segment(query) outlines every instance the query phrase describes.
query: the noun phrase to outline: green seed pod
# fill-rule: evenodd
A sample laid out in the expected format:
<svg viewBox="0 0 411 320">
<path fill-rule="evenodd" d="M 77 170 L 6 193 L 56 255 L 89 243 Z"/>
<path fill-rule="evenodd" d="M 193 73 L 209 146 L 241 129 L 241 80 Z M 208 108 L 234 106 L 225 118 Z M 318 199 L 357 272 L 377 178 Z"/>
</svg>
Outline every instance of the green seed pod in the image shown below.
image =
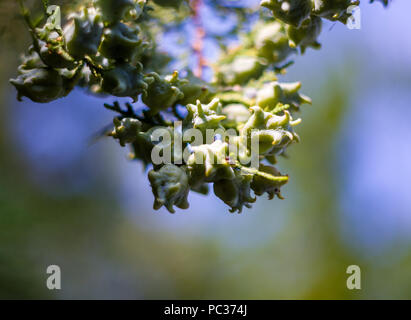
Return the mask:
<svg viewBox="0 0 411 320">
<path fill-rule="evenodd" d="M 287 183 L 287 180 L 282 180 L 274 179 L 274 177 L 278 177 L 282 176 L 279 171 L 275 168 L 271 166 L 267 166 L 263 164 L 260 164 L 259 171 L 268 174 L 264 176 L 255 174 L 251 183 L 251 188 L 257 196 L 260 196 L 267 192 L 270 201 L 276 194 L 280 199 L 284 199 L 281 195 L 280 190 L 281 186 Z"/>
<path fill-rule="evenodd" d="M 234 172 L 226 158 L 228 155 L 228 144 L 219 140 L 217 140 L 210 144 L 205 144 L 192 147 L 193 152 L 188 159 L 187 162 L 190 174 L 190 184 L 195 187 L 204 183 L 205 182 L 210 182 L 217 181 L 221 179 L 234 179 Z"/>
<path fill-rule="evenodd" d="M 100 53 L 107 58 L 112 59 L 128 60 L 132 60 L 140 52 L 140 48 L 142 44 L 142 40 L 137 36 L 140 31 L 137 27 L 132 28 L 122 23 L 117 23 L 110 28 L 107 28 L 104 33 L 104 37 L 100 49 Z"/>
<path fill-rule="evenodd" d="M 177 144 L 182 141 L 182 137 L 180 133 L 176 130 L 170 127 L 162 126 L 154 126 L 144 133 L 139 135 L 143 136 L 145 141 L 149 141 L 153 147 L 158 146 L 159 156 L 160 158 L 162 154 L 162 160 L 167 163 L 182 164 L 183 162 L 183 151 L 181 147 L 182 146 Z M 170 158 L 168 159 L 164 159 L 165 152 L 169 152 Z M 151 161 L 149 162 L 154 162 L 153 155 L 151 155 Z M 160 152 L 161 148 L 163 150 Z"/>
<path fill-rule="evenodd" d="M 118 97 L 131 97 L 135 102 L 137 99 L 139 94 L 143 93 L 144 91 L 148 89 L 148 83 L 152 81 L 151 78 L 147 78 L 143 76 L 142 71 L 142 65 L 138 63 L 134 66 L 126 63 L 123 63 L 114 68 L 103 73 L 102 85 L 102 90 L 107 93 L 111 94 Z"/>
<path fill-rule="evenodd" d="M 192 104 L 196 102 L 198 100 L 204 103 L 205 102 L 206 103 L 210 101 L 209 96 L 210 96 L 210 92 L 207 86 L 200 84 L 196 84 L 190 82 L 186 84 L 179 87 L 183 94 L 184 94 L 184 98 L 181 99 L 177 101 L 179 105 L 180 104 L 184 106 L 188 104 Z"/>
<path fill-rule="evenodd" d="M 281 83 L 274 81 L 264 85 L 257 93 L 256 104 L 265 110 L 270 111 L 276 107 L 278 103 L 286 104 L 290 105 L 291 109 L 295 111 L 299 110 L 301 104 L 306 103 L 311 104 L 311 99 L 304 95 L 299 93 L 298 91 L 301 87 L 301 82 L 287 83 Z"/>
<path fill-rule="evenodd" d="M 157 5 L 164 7 L 169 7 L 177 9 L 181 6 L 180 5 L 186 0 L 153 0 L 153 2 Z"/>
<path fill-rule="evenodd" d="M 270 158 L 272 159 L 279 155 L 284 155 L 285 152 L 288 147 L 293 143 L 299 142 L 300 140 L 299 136 L 294 132 L 290 133 L 292 134 L 287 134 L 283 136 L 283 138 L 278 144 L 274 145 L 272 149 L 263 156 L 268 157 L 268 162 Z"/>
<path fill-rule="evenodd" d="M 44 64 L 51 68 L 62 68 L 73 69 L 76 65 L 73 57 L 71 57 L 65 49 L 65 42 L 64 37 L 53 31 L 48 34 L 46 34 L 41 30 L 42 36 L 34 37 L 33 42 L 33 48 L 38 54 Z"/>
<path fill-rule="evenodd" d="M 292 26 L 288 28 L 289 45 L 294 48 L 300 46 L 302 54 L 307 47 L 312 47 L 318 49 L 322 46 L 318 43 L 317 39 L 321 32 L 322 22 L 321 18 L 314 16 L 313 15 L 310 19 L 299 28 Z"/>
<path fill-rule="evenodd" d="M 208 195 L 209 191 L 209 187 L 208 183 L 202 183 L 204 184 L 199 184 L 195 186 L 191 186 L 191 190 L 200 194 L 204 195 Z"/>
<path fill-rule="evenodd" d="M 161 160 L 164 160 L 163 164 L 173 163 L 178 164 L 183 163 L 183 151 L 180 145 L 177 148 L 175 144 L 182 140 L 181 134 L 169 127 L 161 126 L 157 126 L 151 127 L 147 124 L 142 124 L 142 129 L 145 130 L 145 127 L 149 128 L 147 131 L 138 133 L 135 140 L 131 143 L 132 151 L 131 158 L 137 160 L 141 160 L 145 166 L 152 164 L 156 167 L 162 164 L 155 164 L 153 162 L 153 149 L 156 145 L 159 149 L 155 154 L 161 156 L 165 154 L 164 150 L 170 153 L 170 159 L 166 159 L 162 158 Z M 165 132 L 171 140 L 167 141 L 164 140 L 157 135 L 159 131 L 162 136 Z"/>
<path fill-rule="evenodd" d="M 73 69 L 75 66 L 75 60 L 67 53 L 65 41 L 60 23 L 60 6 L 49 6 L 47 10 L 48 14 L 47 22 L 45 24 L 42 28 L 37 28 L 31 31 L 33 42 L 33 48 L 39 55 L 44 64 L 52 68 L 62 68 Z"/>
<path fill-rule="evenodd" d="M 38 54 L 33 47 L 34 46 L 30 46 L 29 49 L 29 55 L 25 55 L 22 57 L 22 61 L 18 68 L 18 72 L 22 73 L 29 70 L 37 68 L 43 68 L 47 66 L 43 63 Z"/>
<path fill-rule="evenodd" d="M 219 71 L 217 75 L 217 79 L 221 82 L 228 85 L 243 84 L 249 81 L 249 80 L 258 78 L 262 74 L 263 70 L 263 65 L 258 58 L 250 56 L 240 56 L 235 58 L 235 60 L 229 64 L 221 66 Z"/>
<path fill-rule="evenodd" d="M 39 34 L 42 39 L 54 31 L 60 34 L 61 34 L 62 31 L 61 26 L 61 11 L 60 6 L 54 5 L 49 5 L 46 10 L 47 16 L 47 20 L 43 28 L 38 28 L 36 32 Z"/>
<path fill-rule="evenodd" d="M 266 59 L 268 63 L 278 63 L 283 61 L 289 57 L 293 53 L 297 51 L 289 46 L 289 40 L 286 31 L 286 27 L 281 23 L 276 21 L 271 23 L 260 25 L 257 26 L 252 34 L 255 39 L 255 46 L 258 51 L 258 56 Z"/>
<path fill-rule="evenodd" d="M 178 167 L 172 164 L 166 164 L 158 170 L 151 170 L 148 174 L 149 179 L 155 199 L 153 207 L 156 211 L 164 205 L 171 214 L 175 212 L 173 206 L 183 209 L 187 209 L 189 206 L 187 199 L 189 191 L 188 178 L 184 168 Z"/>
<path fill-rule="evenodd" d="M 166 110 L 175 104 L 178 100 L 183 98 L 185 96 L 178 87 L 174 85 L 178 77 L 178 73 L 176 71 L 171 77 L 167 77 L 161 78 L 158 74 L 153 72 L 147 75 L 152 79 L 150 84 L 147 89 L 143 94 L 142 100 L 150 109 L 151 114 L 155 115 L 162 110 Z"/>
<path fill-rule="evenodd" d="M 132 151 L 131 150 L 130 158 L 133 160 L 138 160 L 142 161 L 145 168 L 147 168 L 148 165 L 152 163 L 151 154 L 153 147 L 154 146 L 152 141 L 151 140 L 151 136 L 149 133 L 145 132 L 140 132 L 137 136 L 135 142 L 131 143 L 131 147 Z"/>
<path fill-rule="evenodd" d="M 324 0 L 320 1 L 316 0 L 312 0 L 313 2 L 312 14 L 333 21 L 340 21 L 345 23 L 350 15 L 347 11 L 348 7 L 355 3 L 350 0 Z"/>
<path fill-rule="evenodd" d="M 264 112 L 260 107 L 256 106 L 249 108 L 252 113 L 251 117 L 248 120 L 243 127 L 241 131 L 241 135 L 244 137 L 251 137 L 251 131 L 253 130 L 257 130 L 266 129 L 266 124 L 269 119 L 273 116 L 272 114 L 268 112 Z"/>
<path fill-rule="evenodd" d="M 202 104 L 198 99 L 196 104 L 190 104 L 186 105 L 188 113 L 183 122 L 183 130 L 194 128 L 200 130 L 202 133 L 205 140 L 206 138 L 206 129 L 212 129 L 214 130 L 219 128 L 223 129 L 223 128 L 220 122 L 226 118 L 222 113 L 222 107 L 219 99 L 214 99 L 208 104 Z"/>
<path fill-rule="evenodd" d="M 244 205 L 249 208 L 251 207 L 250 203 L 254 203 L 256 200 L 256 198 L 251 196 L 250 191 L 250 184 L 254 176 L 250 174 L 246 174 L 236 171 L 234 179 L 226 180 L 220 180 L 214 183 L 213 187 L 215 195 L 225 202 L 231 208 L 230 212 L 238 211 L 240 214 Z"/>
<path fill-rule="evenodd" d="M 82 66 L 80 66 L 75 69 L 71 70 L 65 69 L 60 69 L 59 72 L 63 79 L 63 85 L 64 93 L 63 97 L 69 94 L 79 82 L 84 75 Z"/>
<path fill-rule="evenodd" d="M 275 115 L 269 112 L 264 112 L 259 106 L 255 106 L 249 109 L 251 109 L 253 113 L 241 130 L 240 134 L 247 142 L 247 148 L 250 149 L 254 139 L 258 137 L 259 155 L 273 154 L 273 149 L 276 148 L 282 149 L 291 142 L 299 138 L 293 133 L 292 127 L 300 123 L 300 120 L 292 120 L 290 113 L 288 111 L 284 111 L 284 115 L 281 116 Z"/>
<path fill-rule="evenodd" d="M 251 130 L 260 130 L 269 129 L 286 128 L 291 122 L 293 126 L 299 123 L 294 121 L 293 121 L 289 112 L 285 110 L 283 115 L 279 116 L 274 114 L 270 112 L 266 112 L 258 106 L 254 106 L 249 109 L 253 112 L 251 116 L 243 127 L 242 130 L 242 134 L 246 134 L 248 135 Z"/>
<path fill-rule="evenodd" d="M 131 134 L 123 139 L 127 139 L 124 143 L 131 143 L 132 152 L 130 155 L 130 159 L 141 160 L 145 166 L 152 163 L 155 169 L 162 165 L 171 163 L 178 164 L 183 164 L 183 152 L 181 144 L 182 140 L 181 133 L 171 127 L 163 126 L 155 126 L 151 127 L 151 124 L 145 123 L 141 123 L 141 127 L 137 133 L 134 128 L 131 130 L 123 133 L 125 137 L 128 133 Z"/>
<path fill-rule="evenodd" d="M 266 159 L 268 163 L 273 165 L 277 164 L 277 160 L 276 155 L 271 154 L 269 155 L 265 155 L 265 161 Z"/>
<path fill-rule="evenodd" d="M 238 135 L 240 136 L 231 136 L 229 140 L 229 154 L 228 158 L 230 162 L 234 163 L 237 161 L 243 165 L 247 165 L 251 164 L 252 158 L 251 150 L 247 144 L 248 140 L 246 136 Z M 256 151 L 258 150 L 253 150 Z"/>
<path fill-rule="evenodd" d="M 121 146 L 125 146 L 126 144 L 135 142 L 141 130 L 142 125 L 140 121 L 136 119 L 130 118 L 125 118 L 121 120 L 114 118 L 113 122 L 115 126 L 113 130 L 109 135 L 116 139 L 118 139 Z"/>
<path fill-rule="evenodd" d="M 95 0 L 97 6 L 101 9 L 103 21 L 109 24 L 122 20 L 125 16 L 131 9 L 135 9 L 137 3 L 133 0 Z"/>
<path fill-rule="evenodd" d="M 309 18 L 310 13 L 312 4 L 311 3 L 312 0 L 262 0 L 260 5 L 269 9 L 272 10 L 274 17 L 288 24 L 292 25 L 296 27 L 300 27 L 303 21 Z"/>
<path fill-rule="evenodd" d="M 194 104 L 198 100 L 204 103 L 208 103 L 212 94 L 207 84 L 207 83 L 196 77 L 191 74 L 187 75 L 187 80 L 183 81 L 182 79 L 178 84 L 176 84 L 181 91 L 184 95 L 184 97 L 178 100 L 177 103 L 184 106 L 188 104 Z"/>
<path fill-rule="evenodd" d="M 73 69 L 76 65 L 75 60 L 69 55 L 65 49 L 65 45 L 63 37 L 57 36 L 57 34 L 54 34 L 55 38 L 52 38 L 52 36 L 45 41 L 38 39 L 35 40 L 36 42 L 35 46 L 40 56 L 42 61 L 49 67 L 54 68 L 62 68 Z"/>
<path fill-rule="evenodd" d="M 86 55 L 95 56 L 100 45 L 103 32 L 103 24 L 101 21 L 101 16 L 97 14 L 94 8 L 84 8 L 81 14 L 76 14 L 72 15 L 72 21 L 64 28 L 64 33 L 67 45 L 67 49 L 71 56 L 77 59 L 81 59 Z"/>
<path fill-rule="evenodd" d="M 292 135 L 287 131 L 281 130 L 259 130 L 253 134 L 254 137 L 258 135 L 259 147 L 259 154 L 261 155 L 272 154 L 272 149 L 279 144 L 284 145 L 286 140 L 288 142 L 292 139 Z"/>
<path fill-rule="evenodd" d="M 18 100 L 21 101 L 23 96 L 27 97 L 35 102 L 42 103 L 50 102 L 64 96 L 65 94 L 63 79 L 59 73 L 53 69 L 43 68 L 36 68 L 22 72 L 16 79 L 11 79 L 10 81 L 16 88 L 18 92 Z"/>
</svg>

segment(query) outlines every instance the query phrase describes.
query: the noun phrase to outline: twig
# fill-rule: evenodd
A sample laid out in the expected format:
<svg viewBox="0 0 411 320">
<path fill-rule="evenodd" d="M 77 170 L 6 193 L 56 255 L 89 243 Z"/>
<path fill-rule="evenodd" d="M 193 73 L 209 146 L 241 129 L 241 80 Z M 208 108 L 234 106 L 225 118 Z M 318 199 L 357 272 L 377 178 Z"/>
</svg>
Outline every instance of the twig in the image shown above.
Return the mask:
<svg viewBox="0 0 411 320">
<path fill-rule="evenodd" d="M 237 161 L 236 161 L 231 165 L 234 167 L 238 168 L 247 173 L 257 175 L 266 179 L 269 180 L 277 182 L 286 182 L 290 179 L 289 178 L 288 176 L 275 176 L 265 172 L 260 171 L 254 168 L 246 167 L 242 165 Z"/>
<path fill-rule="evenodd" d="M 47 12 L 47 9 L 49 5 L 49 1 L 47 0 L 42 0 L 42 1 L 44 8 L 45 12 Z"/>
<path fill-rule="evenodd" d="M 103 74 L 104 70 L 104 68 L 99 65 L 96 65 L 92 59 L 90 57 L 86 56 L 85 56 L 83 60 L 89 68 L 90 70 L 94 75 L 94 76 L 98 77 L 98 76 Z"/>
<path fill-rule="evenodd" d="M 124 118 L 133 118 L 145 123 L 153 125 L 156 125 L 152 118 L 138 116 L 135 112 L 131 104 L 130 103 L 126 103 L 126 110 L 122 109 L 120 106 L 119 102 L 115 101 L 112 105 L 105 103 L 104 106 L 105 108 L 118 113 L 122 116 L 117 117 L 120 119 L 120 120 Z"/>
<path fill-rule="evenodd" d="M 192 46 L 193 50 L 197 57 L 197 65 L 194 71 L 194 75 L 198 77 L 198 78 L 202 78 L 204 66 L 206 65 L 206 60 L 203 55 L 203 42 L 205 35 L 205 31 L 202 23 L 200 11 L 203 4 L 202 0 L 192 0 L 193 20 L 195 27 L 195 37 L 194 42 Z"/>
<path fill-rule="evenodd" d="M 184 116 L 182 116 L 179 112 L 177 108 L 177 105 L 174 105 L 172 108 L 173 114 L 180 120 L 184 120 Z"/>
</svg>

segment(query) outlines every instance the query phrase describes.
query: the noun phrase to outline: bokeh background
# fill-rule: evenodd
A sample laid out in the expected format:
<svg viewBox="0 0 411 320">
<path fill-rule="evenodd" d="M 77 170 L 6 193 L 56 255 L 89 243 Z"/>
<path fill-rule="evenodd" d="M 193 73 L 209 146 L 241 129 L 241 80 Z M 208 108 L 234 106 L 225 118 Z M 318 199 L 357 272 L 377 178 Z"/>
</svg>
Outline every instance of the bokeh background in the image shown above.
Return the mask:
<svg viewBox="0 0 411 320">
<path fill-rule="evenodd" d="M 90 96 L 79 90 L 68 97 L 46 105 L 35 104 L 29 101 L 17 102 L 14 89 L 7 80 L 16 75 L 19 55 L 30 42 L 13 0 L 1 0 L 0 8 L 0 33 L 0 298 L 91 299 L 349 299 L 411 299 L 411 38 L 410 1 L 396 0 L 386 10 L 378 3 L 370 5 L 365 0 L 361 6 L 362 26 L 361 30 L 350 30 L 340 24 L 326 23 L 321 38 L 323 48 L 318 51 L 310 50 L 292 66 L 282 80 L 303 82 L 303 92 L 312 97 L 314 105 L 304 107 L 302 113 L 303 122 L 298 129 L 302 142 L 290 148 L 288 158 L 280 160 L 279 168 L 290 175 L 290 181 L 283 191 L 287 199 L 268 201 L 262 196 L 252 208 L 240 214 L 230 214 L 224 204 L 213 196 L 190 195 L 190 209 L 171 215 L 166 210 L 154 211 L 152 207 L 153 198 L 145 172 L 140 164 L 127 160 L 127 151 L 109 138 L 90 143 L 94 134 L 111 121 L 113 115 L 103 108 L 103 102 L 113 101 Z M 60 265 L 62 272 L 62 291 L 49 291 L 46 287 L 46 267 L 52 264 Z M 360 265 L 362 273 L 362 290 L 346 289 L 346 268 L 351 264 Z M 203 15 L 210 15 L 210 9 L 205 7 Z"/>
</svg>

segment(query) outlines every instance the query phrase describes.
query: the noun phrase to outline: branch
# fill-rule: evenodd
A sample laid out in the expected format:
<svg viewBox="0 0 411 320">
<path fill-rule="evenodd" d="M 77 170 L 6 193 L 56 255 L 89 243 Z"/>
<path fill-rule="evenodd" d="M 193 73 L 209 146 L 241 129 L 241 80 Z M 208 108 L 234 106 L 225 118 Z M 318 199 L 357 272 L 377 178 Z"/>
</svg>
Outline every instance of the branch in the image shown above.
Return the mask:
<svg viewBox="0 0 411 320">
<path fill-rule="evenodd" d="M 202 78 L 204 66 L 206 65 L 206 60 L 203 55 L 203 42 L 204 44 L 205 31 L 202 23 L 200 11 L 203 4 L 202 0 L 192 0 L 193 20 L 195 28 L 195 38 L 193 43 L 192 48 L 197 57 L 197 65 L 194 71 L 194 75 L 198 77 L 198 78 Z"/>
</svg>

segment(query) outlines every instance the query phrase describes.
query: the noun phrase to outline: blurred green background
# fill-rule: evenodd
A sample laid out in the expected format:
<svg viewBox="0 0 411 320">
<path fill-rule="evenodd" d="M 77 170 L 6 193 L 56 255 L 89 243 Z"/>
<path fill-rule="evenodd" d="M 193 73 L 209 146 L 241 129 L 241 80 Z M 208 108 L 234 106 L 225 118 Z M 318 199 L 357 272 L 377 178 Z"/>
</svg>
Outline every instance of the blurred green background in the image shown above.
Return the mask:
<svg viewBox="0 0 411 320">
<path fill-rule="evenodd" d="M 303 122 L 297 130 L 302 140 L 291 148 L 287 159 L 281 159 L 278 168 L 291 177 L 283 192 L 287 199 L 268 201 L 262 196 L 251 210 L 245 210 L 241 215 L 233 214 L 212 194 L 208 196 L 190 195 L 190 210 L 170 215 L 164 210 L 154 212 L 151 208 L 153 197 L 141 165 L 126 160 L 127 151 L 107 138 L 90 145 L 92 135 L 111 121 L 112 114 L 104 109 L 102 100 L 77 91 L 72 96 L 47 105 L 16 101 L 14 88 L 9 85 L 8 78 L 15 76 L 20 54 L 28 46 L 29 38 L 13 1 L 0 1 L 0 102 L 0 298 L 91 299 L 378 299 L 411 299 L 411 147 L 410 105 L 411 97 L 411 23 L 407 14 L 411 8 L 409 1 L 394 1 L 387 10 L 378 4 L 362 4 L 362 30 L 350 30 L 339 24 L 326 23 L 321 39 L 324 48 L 297 58 L 284 80 L 303 82 L 303 92 L 312 97 L 314 106 L 305 107 L 302 113 Z M 62 272 L 62 290 L 49 291 L 46 286 L 46 267 L 53 264 L 59 265 Z M 348 290 L 346 268 L 353 264 L 362 267 L 362 290 Z"/>
</svg>

